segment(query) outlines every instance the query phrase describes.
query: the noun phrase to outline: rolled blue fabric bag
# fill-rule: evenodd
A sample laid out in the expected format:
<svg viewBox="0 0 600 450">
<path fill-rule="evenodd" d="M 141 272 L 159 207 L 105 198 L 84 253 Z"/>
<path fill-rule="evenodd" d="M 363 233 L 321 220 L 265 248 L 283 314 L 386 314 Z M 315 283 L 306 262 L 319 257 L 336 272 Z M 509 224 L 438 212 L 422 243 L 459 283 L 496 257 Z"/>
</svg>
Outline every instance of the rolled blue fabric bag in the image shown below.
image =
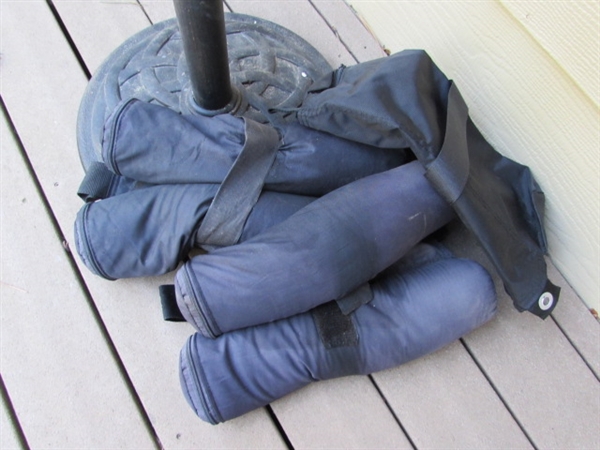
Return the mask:
<svg viewBox="0 0 600 450">
<path fill-rule="evenodd" d="M 427 256 L 419 261 L 399 261 L 370 282 L 374 299 L 348 316 L 341 315 L 334 301 L 312 311 L 270 323 L 230 332 L 215 339 L 209 339 L 197 333 L 189 338 L 180 353 L 180 379 L 185 398 L 201 420 L 214 424 L 229 420 L 267 404 L 315 381 L 357 374 L 366 374 L 397 366 L 432 352 L 452 342 L 486 322 L 493 316 L 496 308 L 495 288 L 489 274 L 478 264 L 470 260 L 442 257 L 428 246 Z"/>
<path fill-rule="evenodd" d="M 226 332 L 283 318 L 307 311 L 319 305 L 348 295 L 398 260 L 423 239 L 450 221 L 454 216 L 451 208 L 423 176 L 423 168 L 417 161 L 388 171 L 364 178 L 336 190 L 314 201 L 281 223 L 245 242 L 192 258 L 177 271 L 175 283 L 178 304 L 183 316 L 205 336 L 214 338 Z"/>
<path fill-rule="evenodd" d="M 271 126 L 227 114 L 210 117 L 195 115 L 181 115 L 167 108 L 133 99 L 119 105 L 106 122 L 102 150 L 102 157 L 107 167 L 115 173 L 137 180 L 154 184 L 221 183 L 244 148 L 252 141 L 259 148 L 271 147 L 273 162 L 264 180 L 265 190 L 313 196 L 319 196 L 358 179 L 396 167 L 415 158 L 407 149 L 383 149 L 348 140 L 294 123 L 284 125 L 277 130 Z"/>
<path fill-rule="evenodd" d="M 295 124 L 286 125 L 281 136 L 273 127 L 228 115 L 212 117 L 180 115 L 166 108 L 132 99 L 120 105 L 106 122 L 103 146 L 103 163 L 94 163 L 78 193 L 87 203 L 80 211 L 75 222 L 76 245 L 81 258 L 91 271 L 107 279 L 161 275 L 176 268 L 192 248 L 232 245 L 280 222 L 312 201 L 314 197 L 297 193 L 320 195 L 362 177 L 395 167 L 407 161 L 407 153 L 401 149 L 383 150 L 345 140 Z"/>
<path fill-rule="evenodd" d="M 220 186 L 215 184 L 179 184 L 151 186 L 135 190 L 84 205 L 75 219 L 75 236 L 76 248 L 83 262 L 93 273 L 107 279 L 116 279 L 160 275 L 173 270 L 185 259 L 191 250 L 202 245 L 198 238 L 198 230 Z M 281 193 L 263 192 L 245 222 L 241 239 L 247 239 L 277 223 L 282 221 L 314 200 L 312 197 Z"/>
</svg>

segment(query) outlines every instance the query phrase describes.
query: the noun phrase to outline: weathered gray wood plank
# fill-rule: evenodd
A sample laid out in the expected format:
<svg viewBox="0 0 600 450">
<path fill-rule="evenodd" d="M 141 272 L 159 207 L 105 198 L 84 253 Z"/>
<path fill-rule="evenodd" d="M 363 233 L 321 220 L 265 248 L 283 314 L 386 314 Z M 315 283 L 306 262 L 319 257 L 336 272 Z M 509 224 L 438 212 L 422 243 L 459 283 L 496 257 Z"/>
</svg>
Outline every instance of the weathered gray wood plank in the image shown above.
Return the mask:
<svg viewBox="0 0 600 450">
<path fill-rule="evenodd" d="M 123 42 L 124 37 L 128 37 L 150 25 L 149 21 L 143 13 L 138 3 L 134 1 L 114 1 L 88 0 L 84 3 L 67 0 L 54 0 L 54 4 L 62 19 L 68 27 L 69 33 L 76 43 L 78 50 L 81 54 L 89 71 L 93 74 L 110 53 L 114 51 Z M 94 32 L 88 27 L 92 21 L 95 25 Z"/>
<path fill-rule="evenodd" d="M 320 52 L 334 69 L 342 64 L 349 65 L 356 63 L 355 61 L 334 33 L 318 14 L 308 0 L 304 1 L 286 0 L 274 1 L 228 0 L 227 3 L 235 13 L 247 14 L 269 20 L 290 30 L 299 35 Z"/>
<path fill-rule="evenodd" d="M 106 446 L 116 448 L 126 448 L 130 442 L 137 442 L 140 447 L 152 448 L 154 443 L 131 396 L 73 273 L 64 250 L 46 213 L 15 143 L 11 138 L 5 123 L 2 119 L 2 183 L 1 187 L 2 217 L 1 243 L 2 249 L 1 271 L 2 275 L 1 293 L 2 301 L 1 330 L 2 376 L 29 444 L 32 448 L 51 447 L 73 447 L 86 448 Z M 123 433 L 115 434 L 114 429 L 122 429 Z"/>
<path fill-rule="evenodd" d="M 412 446 L 387 408 L 368 377 L 362 376 L 356 376 L 314 383 L 272 404 L 273 409 L 284 425 L 286 433 L 295 448 L 340 448 L 349 449 L 370 448 L 411 449 Z"/>
<path fill-rule="evenodd" d="M 63 232 L 73 248 L 72 223 L 81 204 L 75 193 L 83 175 L 75 142 L 75 128 L 77 109 L 86 84 L 86 80 L 44 2 L 2 3 L 3 24 L 11 32 L 3 36 L 3 97 L 23 141 L 41 184 Z M 158 284 L 173 281 L 170 276 L 148 280 L 125 280 L 121 282 L 108 282 L 91 275 L 83 266 L 82 273 L 102 317 L 163 446 L 170 448 L 211 447 L 256 447 L 280 448 L 284 446 L 279 434 L 266 413 L 261 410 L 224 426 L 210 427 L 196 418 L 186 403 L 180 390 L 177 369 L 179 351 L 192 328 L 184 325 L 175 326 L 162 320 L 156 289 Z M 103 36 L 92 27 L 97 21 L 88 14 L 81 15 L 90 19 L 88 31 L 92 36 Z M 111 432 L 125 438 L 126 430 L 116 426 Z M 76 2 L 84 10 L 89 2 Z"/>
<path fill-rule="evenodd" d="M 555 310 L 552 315 L 559 326 L 574 346 L 581 354 L 587 363 L 594 372 L 597 378 L 600 378 L 600 325 L 595 317 L 591 313 L 583 302 L 577 295 L 564 278 L 552 264 L 549 264 L 549 273 L 552 279 L 563 288 L 561 294 L 560 307 Z"/>
<path fill-rule="evenodd" d="M 9 413 L 7 407 L 0 397 L 0 448 L 4 450 L 19 450 L 23 448 L 19 439 L 17 430 L 16 430 Z"/>
<path fill-rule="evenodd" d="M 343 0 L 317 0 L 311 2 L 314 8 L 322 15 L 333 31 L 341 40 L 344 45 L 351 53 L 353 57 L 362 62 L 377 58 L 386 56 L 385 52 L 380 44 L 374 36 L 361 21 L 349 5 Z"/>
<path fill-rule="evenodd" d="M 498 318 L 486 329 L 466 337 L 465 341 L 507 403 L 538 448 L 599 448 L 600 438 L 597 432 L 597 426 L 600 421 L 600 383 L 552 320 L 542 321 L 530 314 L 521 314 L 516 311 L 505 296 L 500 302 Z"/>
<path fill-rule="evenodd" d="M 527 438 L 505 408 L 461 344 L 457 342 L 438 352 L 398 368 L 375 374 L 374 378 L 417 448 L 466 448 L 487 449 L 510 448 L 532 448 Z"/>
<path fill-rule="evenodd" d="M 175 13 L 173 1 L 171 0 L 154 1 L 150 0 L 139 0 L 153 24 L 175 17 Z"/>
<path fill-rule="evenodd" d="M 479 246 L 474 243 L 471 236 L 460 232 L 461 242 L 453 248 L 458 252 L 466 254 L 486 265 L 495 278 L 499 300 L 498 317 L 487 326 L 465 337 L 464 341 L 506 403 L 538 448 L 597 448 L 600 444 L 600 437 L 597 432 L 597 425 L 600 421 L 600 384 L 592 371 L 552 319 L 541 320 L 528 312 L 521 313 L 517 312 Z M 572 301 L 574 295 L 568 285 L 562 285 L 565 303 Z M 555 312 L 563 308 L 562 299 Z M 556 273 L 551 269 L 550 274 Z M 560 280 L 552 279 L 556 283 Z"/>
</svg>

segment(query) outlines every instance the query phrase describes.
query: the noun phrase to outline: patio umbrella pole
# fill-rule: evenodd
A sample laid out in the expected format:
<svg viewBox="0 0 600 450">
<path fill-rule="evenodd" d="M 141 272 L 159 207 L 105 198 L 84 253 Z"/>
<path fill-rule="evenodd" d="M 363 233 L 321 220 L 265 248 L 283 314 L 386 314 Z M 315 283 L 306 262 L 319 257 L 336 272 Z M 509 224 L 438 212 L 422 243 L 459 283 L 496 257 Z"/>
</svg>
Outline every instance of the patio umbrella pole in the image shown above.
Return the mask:
<svg viewBox="0 0 600 450">
<path fill-rule="evenodd" d="M 175 11 L 180 30 L 184 53 L 188 68 L 191 86 L 191 94 L 188 100 L 192 110 L 197 113 L 210 116 L 223 113 L 234 112 L 240 106 L 240 93 L 231 85 L 223 4 L 221 0 L 174 0 Z"/>
</svg>

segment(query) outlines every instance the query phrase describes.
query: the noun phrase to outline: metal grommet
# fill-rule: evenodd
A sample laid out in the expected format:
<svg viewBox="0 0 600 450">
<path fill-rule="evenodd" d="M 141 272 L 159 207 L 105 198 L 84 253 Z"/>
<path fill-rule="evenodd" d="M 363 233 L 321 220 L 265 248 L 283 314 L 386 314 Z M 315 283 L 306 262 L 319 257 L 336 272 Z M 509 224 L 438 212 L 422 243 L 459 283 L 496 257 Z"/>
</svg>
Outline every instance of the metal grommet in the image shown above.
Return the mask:
<svg viewBox="0 0 600 450">
<path fill-rule="evenodd" d="M 538 304 L 541 310 L 545 311 L 549 309 L 553 306 L 554 302 L 554 299 L 553 295 L 549 292 L 545 292 L 539 297 Z"/>
</svg>

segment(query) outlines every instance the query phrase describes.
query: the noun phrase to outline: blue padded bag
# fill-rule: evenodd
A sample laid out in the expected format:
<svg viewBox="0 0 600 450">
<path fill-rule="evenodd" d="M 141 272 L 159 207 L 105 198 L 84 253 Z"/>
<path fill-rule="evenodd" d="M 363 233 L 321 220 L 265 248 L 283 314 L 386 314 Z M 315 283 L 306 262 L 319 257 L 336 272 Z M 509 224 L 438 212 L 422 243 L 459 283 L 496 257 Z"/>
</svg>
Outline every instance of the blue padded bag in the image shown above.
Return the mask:
<svg viewBox="0 0 600 450">
<path fill-rule="evenodd" d="M 202 243 L 198 238 L 198 230 L 219 188 L 217 184 L 175 184 L 171 185 L 148 186 L 142 189 L 137 189 L 98 201 L 85 204 L 78 213 L 75 222 L 75 238 L 76 248 L 83 262 L 93 273 L 107 279 L 116 279 L 160 275 L 176 269 L 192 249 L 201 247 Z M 313 201 L 313 197 L 271 192 L 263 192 L 245 222 L 241 239 L 247 239 L 272 225 L 280 222 Z"/>
<path fill-rule="evenodd" d="M 107 167 L 115 173 L 140 181 L 157 184 L 222 183 L 243 149 L 250 142 L 255 142 L 261 151 L 266 147 L 272 147 L 272 162 L 263 180 L 265 190 L 313 196 L 319 196 L 365 176 L 387 170 L 405 163 L 414 158 L 408 149 L 383 149 L 344 139 L 294 123 L 283 125 L 278 129 L 254 121 L 225 114 L 212 117 L 179 114 L 167 108 L 133 99 L 119 105 L 108 119 L 105 126 L 102 150 L 102 158 Z M 254 169 L 251 161 L 246 170 Z"/>
<path fill-rule="evenodd" d="M 401 149 L 383 150 L 345 140 L 295 124 L 285 125 L 279 132 L 270 126 L 228 115 L 209 117 L 180 115 L 166 108 L 132 99 L 120 104 L 106 122 L 103 143 L 103 163 L 94 163 L 82 185 L 88 186 L 91 177 L 95 188 L 98 179 L 103 181 L 102 194 L 80 191 L 80 196 L 86 200 L 75 221 L 76 246 L 82 260 L 91 271 L 107 279 L 160 275 L 174 269 L 185 259 L 192 248 L 231 245 L 283 220 L 313 200 L 308 194 L 319 195 L 360 178 L 395 167 L 407 161 L 409 154 Z"/>
<path fill-rule="evenodd" d="M 423 168 L 417 161 L 358 180 L 317 199 L 281 223 L 245 242 L 191 258 L 176 272 L 175 285 L 178 305 L 184 317 L 206 336 L 215 337 L 229 331 L 295 315 L 331 300 L 338 300 L 350 294 L 403 256 L 420 241 L 450 221 L 454 216 L 451 208 L 423 176 Z"/>
<path fill-rule="evenodd" d="M 230 332 L 215 339 L 209 339 L 198 333 L 189 338 L 180 353 L 180 378 L 183 391 L 188 403 L 202 420 L 214 424 L 232 419 L 269 403 L 315 381 L 356 374 L 366 374 L 394 367 L 439 349 L 488 321 L 494 314 L 496 307 L 495 289 L 489 274 L 478 264 L 469 260 L 443 257 L 431 246 L 419 245 L 419 258 L 410 257 L 393 265 L 371 282 L 374 299 L 346 317 L 350 325 L 327 334 L 319 331 L 318 318 L 323 316 L 320 308 L 327 308 L 325 318 L 340 317 L 335 302 L 324 305 L 312 311 L 270 323 Z"/>
</svg>

